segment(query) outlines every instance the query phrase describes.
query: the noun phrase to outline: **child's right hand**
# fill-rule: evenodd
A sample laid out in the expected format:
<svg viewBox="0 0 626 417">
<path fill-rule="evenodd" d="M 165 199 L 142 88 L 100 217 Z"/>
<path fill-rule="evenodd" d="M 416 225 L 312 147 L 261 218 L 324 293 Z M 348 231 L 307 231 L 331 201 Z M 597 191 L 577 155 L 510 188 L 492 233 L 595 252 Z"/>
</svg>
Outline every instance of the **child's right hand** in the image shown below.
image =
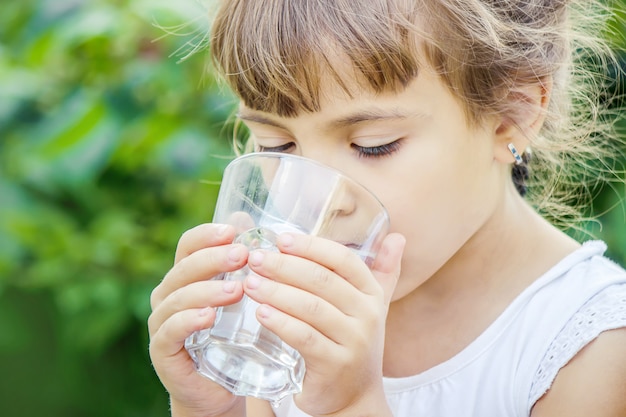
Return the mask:
<svg viewBox="0 0 626 417">
<path fill-rule="evenodd" d="M 244 399 L 232 395 L 222 387 L 197 373 L 194 364 L 184 348 L 184 340 L 195 331 L 212 327 L 215 317 L 215 307 L 232 304 L 240 300 L 243 294 L 241 283 L 209 279 L 221 273 L 239 269 L 247 262 L 248 252 L 244 245 L 232 244 L 235 233 L 233 226 L 213 224 L 204 224 L 185 232 L 178 243 L 174 265 L 151 295 L 152 313 L 148 320 L 150 339 L 150 354 L 153 365 L 161 381 L 170 394 L 172 414 L 179 416 L 245 416 Z"/>
</svg>

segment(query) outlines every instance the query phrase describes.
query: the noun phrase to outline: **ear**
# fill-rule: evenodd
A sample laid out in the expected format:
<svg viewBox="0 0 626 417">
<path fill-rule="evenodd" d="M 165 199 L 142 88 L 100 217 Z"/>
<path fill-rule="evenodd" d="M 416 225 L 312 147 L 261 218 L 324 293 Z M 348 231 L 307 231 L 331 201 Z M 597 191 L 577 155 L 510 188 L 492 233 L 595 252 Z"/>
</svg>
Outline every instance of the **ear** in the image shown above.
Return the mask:
<svg viewBox="0 0 626 417">
<path fill-rule="evenodd" d="M 514 163 L 515 159 L 509 150 L 508 144 L 512 143 L 522 155 L 538 134 L 545 120 L 552 87 L 552 77 L 547 77 L 538 82 L 537 84 L 510 91 L 505 100 L 510 103 L 511 111 L 501 117 L 496 125 L 495 132 L 494 155 L 495 159 L 502 163 Z"/>
</svg>

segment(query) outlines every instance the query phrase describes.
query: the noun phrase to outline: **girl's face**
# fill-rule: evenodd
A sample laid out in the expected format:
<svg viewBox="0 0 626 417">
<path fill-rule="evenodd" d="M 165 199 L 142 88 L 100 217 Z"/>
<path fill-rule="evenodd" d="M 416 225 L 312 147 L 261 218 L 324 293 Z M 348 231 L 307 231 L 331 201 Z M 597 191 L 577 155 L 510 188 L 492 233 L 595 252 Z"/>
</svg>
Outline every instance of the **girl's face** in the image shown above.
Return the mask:
<svg viewBox="0 0 626 417">
<path fill-rule="evenodd" d="M 400 93 L 375 93 L 361 90 L 359 94 L 349 97 L 331 83 L 323 93 L 324 99 L 319 113 L 301 113 L 295 117 L 282 117 L 241 106 L 239 115 L 249 128 L 256 151 L 275 151 L 291 153 L 314 159 L 342 171 L 367 187 L 383 202 L 390 214 L 392 231 L 403 233 L 407 240 L 402 267 L 402 275 L 393 299 L 399 299 L 413 290 L 453 259 L 454 255 L 483 227 L 501 203 L 505 184 L 510 181 L 510 171 L 507 165 L 496 160 L 497 144 L 496 136 L 497 120 L 486 122 L 480 127 L 470 127 L 467 123 L 463 108 L 438 77 L 425 70 Z"/>
</svg>

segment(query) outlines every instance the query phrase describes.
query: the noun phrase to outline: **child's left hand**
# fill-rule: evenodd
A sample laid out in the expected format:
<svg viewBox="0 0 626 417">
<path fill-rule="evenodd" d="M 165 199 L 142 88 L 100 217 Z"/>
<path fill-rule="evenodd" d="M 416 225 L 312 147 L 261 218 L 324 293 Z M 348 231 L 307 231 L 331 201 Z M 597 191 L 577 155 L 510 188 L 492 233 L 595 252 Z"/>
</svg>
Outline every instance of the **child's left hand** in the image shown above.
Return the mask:
<svg viewBox="0 0 626 417">
<path fill-rule="evenodd" d="M 401 235 L 393 233 L 387 236 L 371 270 L 355 253 L 343 245 L 324 239 L 303 235 L 284 234 L 279 237 L 278 244 L 281 253 L 256 251 L 251 253 L 248 260 L 250 268 L 268 279 L 250 276 L 246 280 L 244 290 L 250 297 L 262 304 L 256 313 L 260 322 L 301 353 L 306 364 L 303 392 L 294 399 L 299 408 L 311 415 L 391 415 L 385 401 L 382 385 L 382 364 L 385 322 L 390 300 L 399 276 L 401 259 L 405 241 Z"/>
</svg>

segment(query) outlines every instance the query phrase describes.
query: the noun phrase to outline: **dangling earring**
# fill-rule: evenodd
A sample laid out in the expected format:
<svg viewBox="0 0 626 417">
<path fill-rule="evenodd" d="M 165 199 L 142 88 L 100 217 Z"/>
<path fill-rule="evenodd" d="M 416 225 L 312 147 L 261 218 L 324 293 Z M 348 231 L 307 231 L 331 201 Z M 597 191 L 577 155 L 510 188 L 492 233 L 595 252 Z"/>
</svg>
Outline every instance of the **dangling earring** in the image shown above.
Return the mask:
<svg viewBox="0 0 626 417">
<path fill-rule="evenodd" d="M 515 164 L 517 165 L 521 165 L 524 161 L 522 157 L 517 150 L 514 144 L 509 142 L 508 147 L 515 160 Z"/>
</svg>

